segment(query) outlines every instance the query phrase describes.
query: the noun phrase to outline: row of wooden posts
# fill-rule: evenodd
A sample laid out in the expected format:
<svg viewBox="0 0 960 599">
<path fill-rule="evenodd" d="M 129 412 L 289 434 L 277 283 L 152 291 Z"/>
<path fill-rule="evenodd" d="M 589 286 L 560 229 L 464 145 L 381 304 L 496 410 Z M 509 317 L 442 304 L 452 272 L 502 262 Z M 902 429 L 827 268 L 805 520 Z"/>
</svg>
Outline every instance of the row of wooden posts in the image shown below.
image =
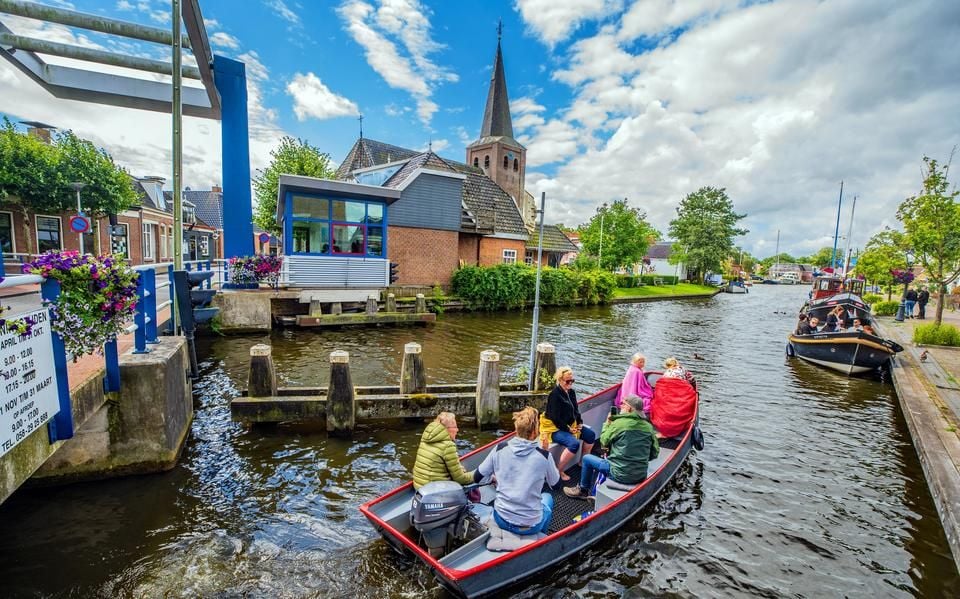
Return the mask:
<svg viewBox="0 0 960 599">
<path fill-rule="evenodd" d="M 365 308 L 365 313 L 369 315 L 377 314 L 379 309 L 378 296 L 375 295 L 368 296 Z M 419 314 L 426 313 L 427 309 L 426 300 L 424 294 L 418 293 L 415 298 L 414 313 Z M 309 315 L 312 317 L 319 317 L 323 315 L 321 307 L 323 303 L 318 299 L 310 299 Z M 385 303 L 385 312 L 389 313 L 393 313 L 397 312 L 397 303 L 394 293 L 387 293 Z M 338 302 L 330 303 L 330 315 L 336 315 L 342 314 L 342 303 Z"/>
<path fill-rule="evenodd" d="M 317 418 L 325 418 L 328 434 L 350 434 L 359 419 L 408 418 L 431 417 L 442 411 L 454 412 L 459 417 L 474 417 L 479 428 L 499 426 L 501 416 L 531 404 L 542 410 L 546 395 L 551 387 L 546 377 L 534 375 L 532 385 L 501 383 L 500 353 L 489 349 L 480 352 L 476 384 L 428 385 L 420 343 L 405 343 L 399 386 L 358 387 L 353 385 L 350 369 L 350 354 L 340 350 L 329 353 L 330 381 L 328 387 L 278 388 L 271 347 L 261 343 L 250 348 L 250 364 L 246 394 L 231 403 L 235 419 L 251 422 L 271 422 Z M 555 347 L 549 343 L 541 343 L 536 346 L 535 364 L 537 373 L 544 371 L 552 375 L 556 369 Z"/>
</svg>

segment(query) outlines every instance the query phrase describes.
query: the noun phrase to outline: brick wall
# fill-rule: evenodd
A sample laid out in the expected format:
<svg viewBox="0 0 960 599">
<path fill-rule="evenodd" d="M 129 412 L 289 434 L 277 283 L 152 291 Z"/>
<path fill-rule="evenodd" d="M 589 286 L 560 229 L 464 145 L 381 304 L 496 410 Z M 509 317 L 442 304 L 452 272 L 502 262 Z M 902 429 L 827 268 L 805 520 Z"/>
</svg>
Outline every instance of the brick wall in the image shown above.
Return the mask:
<svg viewBox="0 0 960 599">
<path fill-rule="evenodd" d="M 398 263 L 399 285 L 432 285 L 436 283 L 443 285 L 449 285 L 453 272 L 459 267 L 459 233 L 454 231 L 388 226 L 388 257 L 391 262 Z"/>
<path fill-rule="evenodd" d="M 525 242 L 521 240 L 504 239 L 489 237 L 484 237 L 480 239 L 480 266 L 490 266 L 503 263 L 503 249 L 511 249 L 516 251 L 517 263 L 523 263 L 525 255 Z"/>
</svg>

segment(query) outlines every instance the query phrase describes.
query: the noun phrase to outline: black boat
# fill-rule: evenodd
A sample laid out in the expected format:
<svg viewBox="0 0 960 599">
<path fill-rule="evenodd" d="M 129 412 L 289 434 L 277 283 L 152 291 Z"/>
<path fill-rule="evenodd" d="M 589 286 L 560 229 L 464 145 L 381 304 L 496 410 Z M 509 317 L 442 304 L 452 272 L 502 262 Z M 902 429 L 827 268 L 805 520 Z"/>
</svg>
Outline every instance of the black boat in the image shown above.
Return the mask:
<svg viewBox="0 0 960 599">
<path fill-rule="evenodd" d="M 438 552 L 432 552 L 423 541 L 426 534 L 417 530 L 411 520 L 411 504 L 415 494 L 410 482 L 361 506 L 360 510 L 390 545 L 398 551 L 411 553 L 428 567 L 442 586 L 459 596 L 472 598 L 496 593 L 553 565 L 597 542 L 631 520 L 673 479 L 690 451 L 697 419 L 696 415 L 684 433 L 675 438 L 662 440 L 660 456 L 649 463 L 647 479 L 636 485 L 618 485 L 609 480 L 598 486 L 592 512 L 585 500 L 567 497 L 562 491 L 553 490 L 555 505 L 547 536 L 506 552 L 489 550 L 487 545 L 491 532 L 476 518 L 465 518 L 445 525 L 447 538 Z M 432 501 L 424 496 L 421 504 L 437 511 L 450 508 L 451 500 L 456 499 L 458 514 L 492 503 L 495 493 L 491 487 L 481 487 L 480 505 L 470 504 L 459 484 L 446 483 L 430 483 L 447 486 Z M 600 432 L 620 385 L 614 385 L 579 402 L 584 423 Z M 460 458 L 466 470 L 475 469 L 498 444 L 511 437 L 512 433 Z M 649 373 L 648 380 L 654 386 L 660 374 Z M 551 447 L 551 453 L 559 454 L 562 446 Z M 574 467 L 567 472 L 575 476 Z"/>
<path fill-rule="evenodd" d="M 871 308 L 862 298 L 864 286 L 864 281 L 857 279 L 844 279 L 834 276 L 820 276 L 814 280 L 810 298 L 801 311 L 809 317 L 817 317 L 821 323 L 825 322 L 827 315 L 839 305 L 844 309 L 845 320 L 859 319 L 863 321 L 870 319 Z"/>
<path fill-rule="evenodd" d="M 892 341 L 862 331 L 847 332 L 819 333 L 807 335 L 792 334 L 788 337 L 787 354 L 850 375 L 874 371 L 882 366 L 895 354 L 903 350 L 902 346 Z"/>
</svg>

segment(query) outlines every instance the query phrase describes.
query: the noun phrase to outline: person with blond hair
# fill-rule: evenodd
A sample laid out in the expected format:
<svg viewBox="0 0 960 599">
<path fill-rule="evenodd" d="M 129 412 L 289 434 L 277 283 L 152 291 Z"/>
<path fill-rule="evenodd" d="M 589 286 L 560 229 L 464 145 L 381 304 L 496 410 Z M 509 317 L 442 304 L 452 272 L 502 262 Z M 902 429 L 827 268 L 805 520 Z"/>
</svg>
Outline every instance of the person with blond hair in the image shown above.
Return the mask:
<svg viewBox="0 0 960 599">
<path fill-rule="evenodd" d="M 474 473 L 474 482 L 479 482 L 485 477 L 494 476 L 497 484 L 493 515 L 497 526 L 514 534 L 523 536 L 547 532 L 552 515 L 553 499 L 551 493 L 541 493 L 543 485 L 554 486 L 559 480 L 559 473 L 552 457 L 538 442 L 539 432 L 537 409 L 528 406 L 512 414 L 516 435 L 490 452 Z"/>
<path fill-rule="evenodd" d="M 649 414 L 650 406 L 650 402 L 653 396 L 653 389 L 647 380 L 644 370 L 646 363 L 646 359 L 644 355 L 638 352 L 633 355 L 631 359 L 631 363 L 626 373 L 614 402 L 617 408 L 620 408 L 623 398 L 633 395 L 639 397 L 643 400 L 643 412 Z"/>
<path fill-rule="evenodd" d="M 675 357 L 669 357 L 664 361 L 663 368 L 664 366 L 663 378 L 674 378 L 683 379 L 687 378 L 686 371 Z"/>
<path fill-rule="evenodd" d="M 430 482 L 451 480 L 463 485 L 472 484 L 474 475 L 465 471 L 460 461 L 454 441 L 459 430 L 455 415 L 450 412 L 440 412 L 434 421 L 428 424 L 421 437 L 413 470 L 413 485 L 416 490 Z"/>
<path fill-rule="evenodd" d="M 568 482 L 571 478 L 565 472 L 574 460 L 582 442 L 582 455 L 589 455 L 596 440 L 596 433 L 588 427 L 584 427 L 573 385 L 575 380 L 572 368 L 562 365 L 555 374 L 556 385 L 548 397 L 545 412 L 540 415 L 541 442 L 546 448 L 551 441 L 564 446 L 558 465 L 561 479 Z"/>
</svg>

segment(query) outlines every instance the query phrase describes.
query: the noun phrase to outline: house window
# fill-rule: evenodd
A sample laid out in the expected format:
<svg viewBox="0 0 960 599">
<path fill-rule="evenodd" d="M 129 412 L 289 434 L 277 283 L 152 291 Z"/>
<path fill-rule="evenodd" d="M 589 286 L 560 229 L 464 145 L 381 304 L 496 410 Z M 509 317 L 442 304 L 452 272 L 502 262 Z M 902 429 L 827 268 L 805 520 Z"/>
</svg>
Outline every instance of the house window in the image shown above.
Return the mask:
<svg viewBox="0 0 960 599">
<path fill-rule="evenodd" d="M 504 156 L 503 163 L 503 168 L 506 169 L 509 167 L 509 158 L 506 156 Z"/>
<path fill-rule="evenodd" d="M 484 168 L 489 168 L 490 164 L 490 159 L 489 155 L 486 155 L 484 161 Z"/>
<path fill-rule="evenodd" d="M 478 168 L 479 166 L 479 159 L 478 157 L 474 157 L 473 162 L 473 166 Z"/>
<path fill-rule="evenodd" d="M 200 256 L 207 259 L 210 255 L 210 251 L 209 236 L 202 236 L 199 240 Z"/>
<path fill-rule="evenodd" d="M 162 259 L 165 259 L 167 256 L 167 229 L 165 225 L 160 225 L 160 235 L 159 252 Z"/>
<path fill-rule="evenodd" d="M 182 217 L 183 223 L 188 224 L 195 224 L 196 222 L 195 209 L 193 205 L 184 204 L 182 210 Z"/>
<path fill-rule="evenodd" d="M 519 160 L 515 158 L 513 162 L 513 171 L 516 172 L 519 170 Z"/>
<path fill-rule="evenodd" d="M 59 217 L 37 216 L 36 223 L 38 253 L 43 253 L 54 250 L 58 251 L 62 249 L 62 244 L 61 221 Z"/>
<path fill-rule="evenodd" d="M 381 202 L 341 199 L 330 199 L 305 195 L 291 195 L 289 200 L 291 212 L 292 253 L 304 254 L 364 256 L 383 258 L 386 253 L 386 206 Z"/>
<path fill-rule="evenodd" d="M 128 232 L 128 225 L 122 223 L 113 227 L 113 233 L 111 236 L 111 252 L 112 254 L 121 256 L 126 259 L 129 259 Z"/>
<path fill-rule="evenodd" d="M 154 260 L 155 258 L 154 250 L 155 246 L 155 239 L 154 232 L 155 226 L 151 224 L 143 224 L 142 229 L 142 251 L 144 260 Z"/>
<path fill-rule="evenodd" d="M 528 265 L 533 265 L 534 263 L 534 252 L 528 250 L 525 254 L 525 263 Z"/>
<path fill-rule="evenodd" d="M 502 253 L 503 259 L 503 263 L 508 264 L 513 264 L 517 262 L 517 251 L 512 249 L 504 249 Z"/>
<path fill-rule="evenodd" d="M 11 212 L 0 212 L 0 250 L 4 253 L 15 253 L 15 243 L 13 229 L 13 217 Z"/>
</svg>

